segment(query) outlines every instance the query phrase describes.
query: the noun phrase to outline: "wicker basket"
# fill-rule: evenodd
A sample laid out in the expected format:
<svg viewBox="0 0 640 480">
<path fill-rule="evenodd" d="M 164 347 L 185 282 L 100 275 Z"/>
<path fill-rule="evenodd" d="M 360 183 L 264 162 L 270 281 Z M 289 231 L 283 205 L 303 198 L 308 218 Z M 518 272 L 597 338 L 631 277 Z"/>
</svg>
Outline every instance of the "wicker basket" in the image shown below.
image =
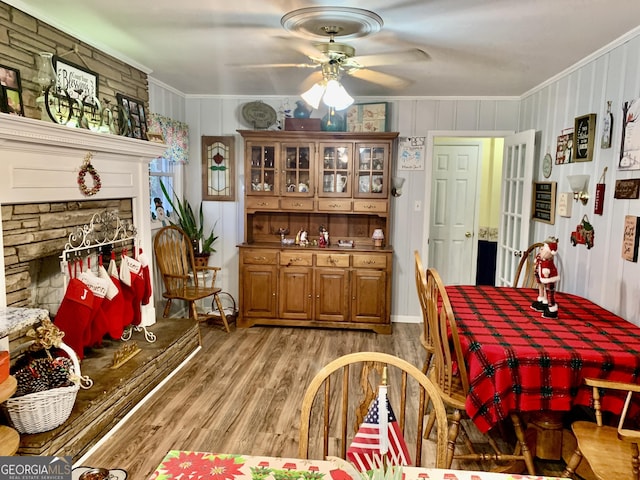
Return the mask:
<svg viewBox="0 0 640 480">
<path fill-rule="evenodd" d="M 7 417 L 14 428 L 24 434 L 34 434 L 54 429 L 66 421 L 71 414 L 80 385 L 74 384 L 70 386 L 57 388 L 8 399 L 2 406 Z M 63 343 L 59 347 L 69 355 L 73 363 L 75 374 L 80 380 L 81 376 L 79 363 L 75 353 L 72 349 Z"/>
</svg>

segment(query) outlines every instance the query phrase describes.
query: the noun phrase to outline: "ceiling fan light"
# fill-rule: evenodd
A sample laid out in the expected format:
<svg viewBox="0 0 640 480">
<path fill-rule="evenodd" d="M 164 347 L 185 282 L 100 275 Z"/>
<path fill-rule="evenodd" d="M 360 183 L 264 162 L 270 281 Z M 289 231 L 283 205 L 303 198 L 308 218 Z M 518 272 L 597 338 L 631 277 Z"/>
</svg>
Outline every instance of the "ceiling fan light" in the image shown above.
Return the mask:
<svg viewBox="0 0 640 480">
<path fill-rule="evenodd" d="M 338 110 L 344 110 L 354 102 L 354 99 L 349 95 L 344 87 L 336 80 L 332 80 L 327 81 L 326 91 L 323 98 L 323 103 Z"/>
<path fill-rule="evenodd" d="M 315 109 L 318 109 L 320 102 L 325 91 L 325 87 L 319 83 L 315 83 L 310 89 L 305 92 L 301 94 L 302 99 L 309 105 Z"/>
</svg>

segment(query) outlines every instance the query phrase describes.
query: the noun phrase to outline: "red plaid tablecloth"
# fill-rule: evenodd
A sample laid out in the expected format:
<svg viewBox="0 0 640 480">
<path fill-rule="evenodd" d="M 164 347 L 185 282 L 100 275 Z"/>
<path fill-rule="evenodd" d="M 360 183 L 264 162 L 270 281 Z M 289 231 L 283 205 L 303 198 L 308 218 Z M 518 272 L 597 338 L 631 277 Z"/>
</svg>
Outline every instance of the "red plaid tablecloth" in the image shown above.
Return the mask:
<svg viewBox="0 0 640 480">
<path fill-rule="evenodd" d="M 556 301 L 559 306 L 559 318 L 554 320 L 542 318 L 540 313 L 531 309 L 530 305 L 537 297 L 537 289 L 465 285 L 446 287 L 457 323 L 468 372 L 470 384 L 466 405 L 468 413 L 481 431 L 486 431 L 508 416 L 509 411 L 527 412 L 544 410 L 567 411 L 574 405 L 590 405 L 591 389 L 584 386 L 583 381 L 586 377 L 638 383 L 640 371 L 640 328 L 587 300 L 571 294 L 556 292 Z M 619 414 L 622 410 L 623 396 L 602 396 L 603 409 Z"/>
</svg>

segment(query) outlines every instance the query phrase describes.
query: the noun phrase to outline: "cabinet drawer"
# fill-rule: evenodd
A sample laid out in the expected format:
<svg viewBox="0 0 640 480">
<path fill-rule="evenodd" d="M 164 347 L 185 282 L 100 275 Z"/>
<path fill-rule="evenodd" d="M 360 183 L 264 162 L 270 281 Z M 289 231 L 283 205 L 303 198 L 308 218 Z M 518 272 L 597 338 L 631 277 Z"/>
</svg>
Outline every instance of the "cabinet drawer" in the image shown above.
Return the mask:
<svg viewBox="0 0 640 480">
<path fill-rule="evenodd" d="M 243 252 L 242 258 L 244 264 L 269 265 L 273 265 L 277 264 L 277 251 L 256 251 L 248 250 Z"/>
<path fill-rule="evenodd" d="M 316 254 L 316 265 L 320 267 L 349 267 L 349 254 L 326 254 Z"/>
<path fill-rule="evenodd" d="M 362 212 L 366 213 L 371 212 L 376 212 L 387 213 L 388 203 L 384 200 L 374 200 L 360 199 L 354 200 L 353 212 Z"/>
<path fill-rule="evenodd" d="M 291 198 L 280 198 L 280 209 L 285 210 L 292 210 L 313 211 L 313 199 Z"/>
<path fill-rule="evenodd" d="M 277 197 L 255 197 L 245 196 L 245 209 L 250 210 L 279 210 L 279 202 Z"/>
<path fill-rule="evenodd" d="M 366 268 L 385 269 L 387 266 L 387 255 L 369 254 L 353 254 L 353 266 L 359 268 Z"/>
<path fill-rule="evenodd" d="M 352 207 L 350 199 L 331 199 L 328 198 L 324 199 L 318 199 L 318 210 L 323 211 L 351 211 L 351 207 Z"/>
<path fill-rule="evenodd" d="M 312 266 L 313 262 L 313 254 L 309 252 L 303 252 L 296 251 L 292 252 L 281 252 L 280 257 L 280 265 L 291 266 L 291 265 L 304 266 Z"/>
</svg>

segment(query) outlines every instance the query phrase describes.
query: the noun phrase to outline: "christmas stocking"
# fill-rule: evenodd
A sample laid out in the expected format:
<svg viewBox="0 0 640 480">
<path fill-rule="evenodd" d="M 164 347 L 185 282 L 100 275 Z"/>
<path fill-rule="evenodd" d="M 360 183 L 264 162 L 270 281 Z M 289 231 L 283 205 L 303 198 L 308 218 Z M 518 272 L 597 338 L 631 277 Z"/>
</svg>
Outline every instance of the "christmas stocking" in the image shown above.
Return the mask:
<svg viewBox="0 0 640 480">
<path fill-rule="evenodd" d="M 104 267 L 101 265 L 98 271 L 98 276 L 107 281 L 108 285 L 107 294 L 103 303 L 107 325 L 107 332 L 112 339 L 117 340 L 120 338 L 123 332 L 122 318 L 124 305 L 123 302 L 123 296 L 118 285 L 119 281 L 112 278 Z"/>
<path fill-rule="evenodd" d="M 133 310 L 133 292 L 130 286 L 120 280 L 120 274 L 113 255 L 109 265 L 108 272 L 114 282 L 118 287 L 122 296 L 122 315 L 120 319 L 120 328 L 123 329 L 132 324 L 134 315 Z"/>
<path fill-rule="evenodd" d="M 55 325 L 64 332 L 64 342 L 72 348 L 80 360 L 84 358 L 83 351 L 85 330 L 89 328 L 92 312 L 94 300 L 94 296 L 90 289 L 79 279 L 72 278 L 69 283 L 66 291 L 54 320 Z"/>
<path fill-rule="evenodd" d="M 104 336 L 107 332 L 107 320 L 105 314 L 105 307 L 104 303 L 109 287 L 109 283 L 104 279 L 100 278 L 90 271 L 85 271 L 80 274 L 79 279 L 91 290 L 94 295 L 94 301 L 92 309 L 92 315 L 90 321 L 90 326 L 85 330 L 84 339 L 84 346 L 90 346 L 100 345 Z"/>
<path fill-rule="evenodd" d="M 142 264 L 137 260 L 123 254 L 121 261 L 120 272 L 120 278 L 123 283 L 129 286 L 132 292 L 133 292 L 132 297 L 133 319 L 132 324 L 138 326 L 141 322 L 141 306 L 144 295 L 145 286 L 144 285 L 144 279 L 141 274 L 142 270 Z"/>
</svg>

